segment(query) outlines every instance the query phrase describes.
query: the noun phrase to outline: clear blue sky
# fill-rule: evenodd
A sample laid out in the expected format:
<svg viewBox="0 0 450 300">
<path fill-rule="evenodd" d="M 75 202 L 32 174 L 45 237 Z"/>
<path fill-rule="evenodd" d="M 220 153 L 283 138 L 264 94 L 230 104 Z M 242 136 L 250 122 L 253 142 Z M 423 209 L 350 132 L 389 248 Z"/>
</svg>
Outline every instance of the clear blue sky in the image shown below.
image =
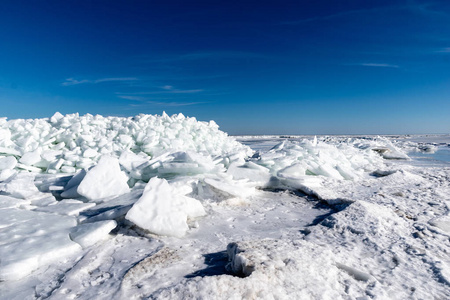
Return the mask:
<svg viewBox="0 0 450 300">
<path fill-rule="evenodd" d="M 139 114 L 182 113 L 205 121 L 214 120 L 229 134 L 316 134 L 450 133 L 450 0 L 332 1 L 311 0 L 283 1 L 82 1 L 37 1 L 4 0 L 0 7 L 0 115 L 10 119 L 23 118 L 50 117 L 54 112 L 127 116 Z"/>
</svg>

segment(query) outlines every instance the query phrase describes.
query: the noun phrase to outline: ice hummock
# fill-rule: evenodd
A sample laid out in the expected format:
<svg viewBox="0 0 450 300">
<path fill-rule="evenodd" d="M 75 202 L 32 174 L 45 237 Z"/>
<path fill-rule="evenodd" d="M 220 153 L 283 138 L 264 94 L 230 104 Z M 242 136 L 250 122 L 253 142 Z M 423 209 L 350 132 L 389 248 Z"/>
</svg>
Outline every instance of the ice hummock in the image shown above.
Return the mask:
<svg viewBox="0 0 450 300">
<path fill-rule="evenodd" d="M 72 173 L 80 169 L 88 168 L 96 164 L 102 156 L 107 155 L 119 158 L 123 152 L 134 153 L 147 160 L 160 156 L 168 152 L 181 151 L 191 151 L 195 153 L 204 153 L 212 157 L 243 152 L 245 157 L 250 153 L 250 149 L 237 142 L 218 129 L 217 123 L 211 122 L 200 122 L 193 118 L 186 117 L 181 114 L 169 116 L 165 112 L 162 116 L 142 114 L 134 117 L 107 117 L 87 114 L 83 116 L 76 114 L 63 115 L 58 112 L 49 119 L 22 119 L 3 121 L 0 125 L 0 170 L 7 169 L 29 170 L 37 172 L 58 173 Z M 124 163 L 127 158 L 121 159 L 129 170 L 130 163 Z"/>
</svg>

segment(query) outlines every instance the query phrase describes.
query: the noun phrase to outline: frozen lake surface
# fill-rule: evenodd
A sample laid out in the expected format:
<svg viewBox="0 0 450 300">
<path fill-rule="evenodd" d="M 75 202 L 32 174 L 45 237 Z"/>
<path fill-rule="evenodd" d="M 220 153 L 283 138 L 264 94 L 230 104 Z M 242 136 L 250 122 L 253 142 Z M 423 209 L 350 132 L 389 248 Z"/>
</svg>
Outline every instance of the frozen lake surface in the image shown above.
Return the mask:
<svg viewBox="0 0 450 300">
<path fill-rule="evenodd" d="M 448 135 L 418 136 L 266 136 L 229 138 L 214 122 L 204 123 L 182 115 L 160 116 L 141 115 L 131 118 L 55 114 L 51 119 L 0 121 L 0 299 L 306 299 L 450 299 L 450 166 L 448 160 Z"/>
</svg>

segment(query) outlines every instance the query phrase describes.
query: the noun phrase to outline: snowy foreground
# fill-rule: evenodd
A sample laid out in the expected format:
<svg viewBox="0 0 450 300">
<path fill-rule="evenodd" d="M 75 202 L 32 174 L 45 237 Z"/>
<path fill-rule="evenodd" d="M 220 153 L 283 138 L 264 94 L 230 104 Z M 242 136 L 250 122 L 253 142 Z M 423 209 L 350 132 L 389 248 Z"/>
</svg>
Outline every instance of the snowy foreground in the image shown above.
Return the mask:
<svg viewBox="0 0 450 300">
<path fill-rule="evenodd" d="M 179 115 L 167 116 L 140 115 L 132 118 L 68 115 L 56 114 L 48 119 L 20 120 L 0 119 L 0 299 L 353 299 L 450 299 L 450 187 L 449 136 L 342 137 L 229 137 L 212 121 L 208 123 Z"/>
</svg>

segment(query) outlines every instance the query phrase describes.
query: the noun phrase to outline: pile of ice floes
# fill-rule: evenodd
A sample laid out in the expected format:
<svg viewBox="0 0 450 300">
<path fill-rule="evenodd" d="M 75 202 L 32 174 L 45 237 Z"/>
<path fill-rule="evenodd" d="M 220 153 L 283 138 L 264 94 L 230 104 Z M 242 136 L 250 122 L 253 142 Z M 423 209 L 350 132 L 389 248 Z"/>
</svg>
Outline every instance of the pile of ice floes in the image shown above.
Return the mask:
<svg viewBox="0 0 450 300">
<path fill-rule="evenodd" d="M 328 182 L 354 182 L 368 177 L 373 172 L 384 168 L 383 157 L 406 157 L 388 141 L 381 144 L 343 143 L 329 144 L 318 140 L 284 141 L 265 153 L 256 153 L 221 131 L 214 122 L 200 122 L 193 118 L 186 118 L 181 114 L 170 116 L 141 115 L 127 118 L 72 114 L 64 116 L 57 113 L 49 119 L 19 120 L 0 119 L 0 233 L 2 237 L 0 247 L 0 280 L 18 279 L 53 260 L 73 254 L 102 240 L 118 225 L 135 226 L 157 235 L 181 237 L 192 227 L 198 226 L 194 219 L 206 215 L 205 205 L 212 202 L 230 204 L 248 202 L 258 188 L 279 188 L 300 190 L 327 200 L 337 198 L 327 187 Z"/>
<path fill-rule="evenodd" d="M 191 151 L 199 153 L 205 153 L 212 157 L 242 152 L 247 154 L 249 149 L 227 137 L 226 133 L 218 130 L 218 125 L 213 121 L 207 122 L 199 122 L 194 118 L 187 118 L 180 114 L 171 117 L 164 113 L 160 116 L 143 114 L 133 117 L 106 117 L 87 114 L 81 117 L 77 114 L 63 115 L 57 113 L 49 119 L 21 119 L 8 121 L 4 118 L 0 119 L 0 155 L 5 156 L 0 162 L 0 170 L 11 169 L 51 173 L 72 173 L 77 170 L 87 168 L 96 164 L 102 155 L 109 155 L 118 157 L 125 152 L 131 152 L 144 159 L 154 159 L 168 152 L 183 151 Z M 134 157 L 133 162 L 138 160 Z"/>
<path fill-rule="evenodd" d="M 250 161 L 268 169 L 271 176 L 270 181 L 265 184 L 265 187 L 274 188 L 278 188 L 282 187 L 294 189 L 299 189 L 308 194 L 317 194 L 324 189 L 324 180 L 328 179 L 341 181 L 346 180 L 354 181 L 369 176 L 370 172 L 384 168 L 383 158 L 370 147 L 361 148 L 346 144 L 340 144 L 336 145 L 319 142 L 314 137 L 314 140 L 286 141 L 281 142 L 270 150 L 261 154 L 255 154 Z"/>
</svg>

